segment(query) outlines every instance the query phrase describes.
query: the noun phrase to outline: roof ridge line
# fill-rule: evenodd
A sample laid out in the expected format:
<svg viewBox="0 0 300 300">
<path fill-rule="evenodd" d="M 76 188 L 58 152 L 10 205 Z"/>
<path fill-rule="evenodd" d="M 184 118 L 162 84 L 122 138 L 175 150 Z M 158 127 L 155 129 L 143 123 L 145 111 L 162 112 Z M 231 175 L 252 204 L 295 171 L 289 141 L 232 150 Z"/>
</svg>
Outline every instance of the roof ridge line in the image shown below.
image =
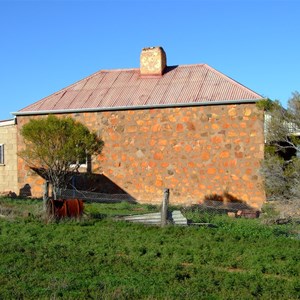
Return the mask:
<svg viewBox="0 0 300 300">
<path fill-rule="evenodd" d="M 213 72 L 216 73 L 222 77 L 227 79 L 228 80 L 229 80 L 234 84 L 237 86 L 241 86 L 242 87 L 248 91 L 255 94 L 261 98 L 263 98 L 262 95 L 261 95 L 257 93 L 253 90 L 247 87 L 243 84 L 235 80 L 229 76 L 224 74 L 224 73 L 221 72 L 207 64 L 202 64 L 205 66 Z"/>
<path fill-rule="evenodd" d="M 51 94 L 40 99 L 31 104 L 28 105 L 21 110 L 23 110 L 30 106 L 31 106 L 38 103 L 39 102 L 41 102 L 46 99 L 54 95 L 57 95 L 74 86 L 80 82 L 80 81 L 87 80 L 94 76 L 95 76 L 103 70 L 99 70 L 86 77 L 82 78 L 71 84 L 66 86 L 55 92 L 51 93 Z"/>
</svg>

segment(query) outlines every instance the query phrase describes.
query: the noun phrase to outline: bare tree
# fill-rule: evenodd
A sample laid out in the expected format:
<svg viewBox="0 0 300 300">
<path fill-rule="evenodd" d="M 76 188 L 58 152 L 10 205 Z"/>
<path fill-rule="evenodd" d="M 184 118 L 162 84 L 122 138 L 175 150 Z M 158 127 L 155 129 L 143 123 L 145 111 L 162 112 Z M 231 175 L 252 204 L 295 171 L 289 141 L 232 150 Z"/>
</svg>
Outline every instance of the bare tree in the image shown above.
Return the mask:
<svg viewBox="0 0 300 300">
<path fill-rule="evenodd" d="M 292 98 L 288 102 L 288 106 L 285 110 L 277 100 L 266 114 L 267 118 L 266 119 L 266 142 L 269 144 L 276 145 L 277 148 L 285 152 L 288 149 L 296 152 L 300 152 L 299 134 L 300 136 L 300 95 L 298 92 L 294 92 Z"/>
<path fill-rule="evenodd" d="M 300 198 L 300 156 L 299 158 L 300 151 L 300 95 L 298 92 L 294 92 L 291 98 L 288 102 L 288 106 L 285 110 L 278 101 L 273 102 L 265 101 L 259 104 L 266 109 L 265 119 L 266 123 L 266 144 L 265 159 L 262 164 L 262 172 L 265 178 L 265 185 L 267 194 L 269 198 L 282 199 Z"/>
</svg>

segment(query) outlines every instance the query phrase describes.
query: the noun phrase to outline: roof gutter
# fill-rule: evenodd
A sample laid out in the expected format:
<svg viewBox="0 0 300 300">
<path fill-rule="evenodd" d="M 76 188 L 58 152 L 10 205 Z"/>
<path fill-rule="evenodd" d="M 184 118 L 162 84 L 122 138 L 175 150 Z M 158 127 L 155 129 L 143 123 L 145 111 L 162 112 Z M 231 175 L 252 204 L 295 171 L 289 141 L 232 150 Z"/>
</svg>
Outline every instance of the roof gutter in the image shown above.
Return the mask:
<svg viewBox="0 0 300 300">
<path fill-rule="evenodd" d="M 110 111 L 129 110 L 149 109 L 162 108 L 168 108 L 189 107 L 204 106 L 219 105 L 242 104 L 255 103 L 263 98 L 258 98 L 260 99 L 238 100 L 211 101 L 192 103 L 187 103 L 165 104 L 149 105 L 127 106 L 96 108 L 92 108 L 70 109 L 51 110 L 31 111 L 21 111 L 13 112 L 10 114 L 17 116 L 39 115 L 52 114 L 66 114 L 71 113 L 94 112 Z"/>
</svg>

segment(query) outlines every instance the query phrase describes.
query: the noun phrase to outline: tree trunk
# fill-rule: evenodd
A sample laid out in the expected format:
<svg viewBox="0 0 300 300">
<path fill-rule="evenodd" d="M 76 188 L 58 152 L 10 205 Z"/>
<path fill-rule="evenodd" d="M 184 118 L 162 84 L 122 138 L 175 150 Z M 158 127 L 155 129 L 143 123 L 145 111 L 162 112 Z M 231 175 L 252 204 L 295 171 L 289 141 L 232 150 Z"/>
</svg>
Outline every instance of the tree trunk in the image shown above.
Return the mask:
<svg viewBox="0 0 300 300">
<path fill-rule="evenodd" d="M 58 192 L 58 187 L 57 186 L 53 184 L 52 192 L 53 198 L 53 200 L 57 200 Z"/>
</svg>

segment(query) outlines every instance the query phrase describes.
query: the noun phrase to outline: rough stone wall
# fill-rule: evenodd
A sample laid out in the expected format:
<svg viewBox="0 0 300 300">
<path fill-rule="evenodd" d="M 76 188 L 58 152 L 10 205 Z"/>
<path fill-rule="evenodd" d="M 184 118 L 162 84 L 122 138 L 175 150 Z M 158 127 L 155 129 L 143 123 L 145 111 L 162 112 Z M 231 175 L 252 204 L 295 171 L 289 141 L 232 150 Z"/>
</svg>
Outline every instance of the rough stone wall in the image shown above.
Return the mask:
<svg viewBox="0 0 300 300">
<path fill-rule="evenodd" d="M 0 126 L 0 144 L 4 144 L 4 165 L 0 165 L 0 194 L 7 194 L 11 192 L 18 194 L 17 171 L 17 139 L 16 141 L 17 134 L 17 130 L 16 125 L 6 125 L 4 126 Z"/>
<path fill-rule="evenodd" d="M 265 200 L 265 195 L 263 190 L 259 173 L 260 162 L 264 154 L 263 112 L 258 110 L 254 104 L 239 104 L 235 105 L 223 105 L 170 108 L 97 112 L 69 114 L 76 119 L 101 135 L 105 143 L 103 155 L 92 159 L 93 173 L 103 174 L 117 186 L 124 190 L 138 201 L 148 203 L 161 203 L 164 188 L 170 188 L 170 200 L 172 204 L 190 204 L 202 202 L 204 198 L 212 195 L 222 197 L 226 194 L 231 200 L 245 202 L 254 207 L 260 207 Z M 28 170 L 23 162 L 19 159 L 19 182 L 23 187 L 27 182 L 31 187 L 32 193 L 37 196 L 42 194 L 41 179 Z M 19 126 L 28 121 L 28 117 L 19 117 Z"/>
</svg>

